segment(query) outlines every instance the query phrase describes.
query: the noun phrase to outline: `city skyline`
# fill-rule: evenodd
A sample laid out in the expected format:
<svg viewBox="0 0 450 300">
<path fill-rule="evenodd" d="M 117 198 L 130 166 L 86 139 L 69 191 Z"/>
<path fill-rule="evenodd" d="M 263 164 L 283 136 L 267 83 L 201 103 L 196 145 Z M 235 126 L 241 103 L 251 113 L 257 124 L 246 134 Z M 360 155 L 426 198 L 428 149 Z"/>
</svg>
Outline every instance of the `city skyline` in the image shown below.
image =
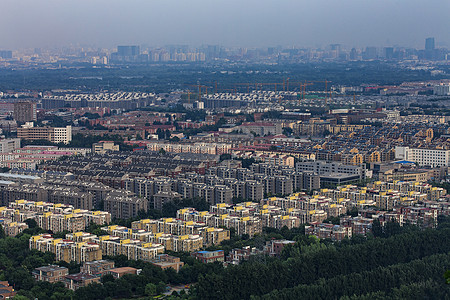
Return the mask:
<svg viewBox="0 0 450 300">
<path fill-rule="evenodd" d="M 4 17 L 0 22 L 1 48 L 10 49 L 39 47 L 46 48 L 74 45 L 92 45 L 109 48 L 123 44 L 151 45 L 184 44 L 195 46 L 206 44 L 217 44 L 229 47 L 268 47 L 273 45 L 323 48 L 329 44 L 338 43 L 349 47 L 380 46 L 397 46 L 424 48 L 424 39 L 428 37 L 436 37 L 436 47 L 445 47 L 449 45 L 445 28 L 449 26 L 450 22 L 442 12 L 450 9 L 450 4 L 435 0 L 424 3 L 420 1 L 409 1 L 405 7 L 405 1 L 379 1 L 375 2 L 350 0 L 339 2 L 323 0 L 312 3 L 301 1 L 285 1 L 275 4 L 268 1 L 258 1 L 250 0 L 243 4 L 233 1 L 214 3 L 205 3 L 195 0 L 188 3 L 177 1 L 148 1 L 137 0 L 132 3 L 121 1 L 67 1 L 63 2 L 51 0 L 37 3 L 27 0 L 18 2 L 8 0 L 4 5 Z M 21 22 L 17 22 L 17 16 L 21 16 Z"/>
</svg>

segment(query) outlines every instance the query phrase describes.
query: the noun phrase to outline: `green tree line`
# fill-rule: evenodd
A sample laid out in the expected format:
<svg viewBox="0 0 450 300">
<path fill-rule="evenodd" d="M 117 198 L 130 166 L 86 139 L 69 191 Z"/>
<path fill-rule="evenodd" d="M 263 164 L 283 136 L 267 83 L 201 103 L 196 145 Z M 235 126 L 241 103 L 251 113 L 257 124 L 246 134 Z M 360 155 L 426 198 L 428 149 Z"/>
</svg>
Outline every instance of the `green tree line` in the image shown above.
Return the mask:
<svg viewBox="0 0 450 300">
<path fill-rule="evenodd" d="M 446 253 L 450 247 L 450 229 L 445 228 L 438 230 L 426 230 L 419 232 L 409 232 L 385 238 L 369 239 L 362 243 L 339 246 L 331 245 L 323 247 L 319 247 L 314 251 L 305 251 L 299 243 L 291 247 L 287 247 L 287 259 L 270 261 L 268 263 L 252 262 L 236 266 L 231 266 L 225 269 L 222 273 L 203 276 L 200 279 L 195 291 L 196 297 L 200 299 L 216 299 L 217 295 L 221 295 L 221 299 L 248 299 L 252 296 L 261 296 L 269 293 L 274 290 L 281 290 L 285 288 L 291 288 L 301 284 L 313 284 L 321 278 L 328 279 L 336 276 L 371 270 L 378 267 L 383 267 L 400 263 L 405 263 L 431 255 L 441 253 Z"/>
<path fill-rule="evenodd" d="M 281 291 L 275 290 L 261 297 L 254 297 L 251 299 L 311 299 L 315 298 L 322 299 L 333 299 L 358 295 L 363 295 L 371 293 L 380 292 L 390 295 L 394 288 L 398 288 L 416 283 L 424 283 L 428 281 L 434 282 L 433 297 L 439 299 L 450 291 L 449 286 L 446 286 L 443 276 L 443 270 L 450 268 L 450 253 L 429 256 L 422 259 L 412 261 L 408 263 L 402 263 L 385 267 L 379 267 L 370 271 L 366 271 L 358 273 L 353 273 L 346 275 L 340 275 L 327 280 L 321 279 L 310 285 L 301 284 L 293 288 L 282 289 Z"/>
</svg>

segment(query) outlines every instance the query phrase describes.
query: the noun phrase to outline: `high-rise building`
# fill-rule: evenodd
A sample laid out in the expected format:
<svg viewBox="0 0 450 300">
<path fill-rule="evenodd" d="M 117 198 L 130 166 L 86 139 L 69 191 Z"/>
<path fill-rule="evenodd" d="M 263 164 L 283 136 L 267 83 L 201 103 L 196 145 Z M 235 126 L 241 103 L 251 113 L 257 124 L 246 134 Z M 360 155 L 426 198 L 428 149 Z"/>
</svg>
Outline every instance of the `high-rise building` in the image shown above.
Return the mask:
<svg viewBox="0 0 450 300">
<path fill-rule="evenodd" d="M 140 53 L 140 46 L 118 46 L 117 49 L 117 54 L 120 56 L 138 56 Z"/>
<path fill-rule="evenodd" d="M 335 53 L 336 57 L 340 57 L 339 56 L 341 52 L 341 45 L 339 44 L 331 44 L 330 47 L 331 51 L 333 51 Z"/>
<path fill-rule="evenodd" d="M 0 50 L 0 58 L 7 59 L 11 59 L 12 57 L 12 51 L 8 50 Z"/>
<path fill-rule="evenodd" d="M 425 50 L 434 50 L 435 48 L 435 38 L 433 37 L 428 37 L 430 38 L 426 38 L 425 43 Z"/>
<path fill-rule="evenodd" d="M 14 119 L 18 122 L 25 122 L 36 121 L 37 119 L 36 103 L 28 101 L 20 101 L 14 103 Z"/>
<path fill-rule="evenodd" d="M 140 46 L 118 46 L 117 48 L 117 52 L 111 54 L 111 61 L 114 62 L 139 62 L 140 56 Z"/>
<path fill-rule="evenodd" d="M 354 48 L 352 48 L 350 52 L 350 60 L 357 60 L 358 58 L 358 54 L 356 49 Z"/>
<path fill-rule="evenodd" d="M 363 54 L 363 59 L 369 59 L 367 60 L 373 59 L 377 59 L 378 55 L 377 54 L 377 48 L 375 47 L 366 47 L 366 49 Z"/>
<path fill-rule="evenodd" d="M 384 58 L 387 59 L 393 59 L 394 55 L 394 48 L 392 47 L 385 47 L 384 50 Z"/>
</svg>

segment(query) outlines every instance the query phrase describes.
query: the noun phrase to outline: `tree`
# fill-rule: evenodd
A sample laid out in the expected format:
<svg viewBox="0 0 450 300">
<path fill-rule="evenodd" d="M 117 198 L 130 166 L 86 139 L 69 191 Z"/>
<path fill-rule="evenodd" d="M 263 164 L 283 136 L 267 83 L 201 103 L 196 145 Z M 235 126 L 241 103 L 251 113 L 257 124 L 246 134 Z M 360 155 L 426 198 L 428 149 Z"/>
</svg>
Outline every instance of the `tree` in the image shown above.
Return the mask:
<svg viewBox="0 0 450 300">
<path fill-rule="evenodd" d="M 2 225 L 0 225 L 0 238 L 2 239 L 6 237 L 6 234 L 4 230 Z"/>
<path fill-rule="evenodd" d="M 156 131 L 156 135 L 159 137 L 157 138 L 161 140 L 165 138 L 165 132 L 160 128 L 159 127 Z"/>
<path fill-rule="evenodd" d="M 223 153 L 225 154 L 221 154 L 220 157 L 220 161 L 229 160 L 231 159 L 231 154 L 227 153 Z"/>
<path fill-rule="evenodd" d="M 283 130 L 283 134 L 287 136 L 288 136 L 292 135 L 293 131 L 293 129 L 289 127 L 284 127 Z"/>
<path fill-rule="evenodd" d="M 161 293 L 165 292 L 166 288 L 166 284 L 164 282 L 160 281 L 157 285 L 157 294 L 163 294 Z"/>
<path fill-rule="evenodd" d="M 103 283 L 110 282 L 114 282 L 115 278 L 114 279 L 113 275 L 109 274 L 102 276 L 101 281 Z"/>
<path fill-rule="evenodd" d="M 156 285 L 152 283 L 148 283 L 145 287 L 145 294 L 148 296 L 153 296 L 157 295 L 157 285 Z"/>
</svg>

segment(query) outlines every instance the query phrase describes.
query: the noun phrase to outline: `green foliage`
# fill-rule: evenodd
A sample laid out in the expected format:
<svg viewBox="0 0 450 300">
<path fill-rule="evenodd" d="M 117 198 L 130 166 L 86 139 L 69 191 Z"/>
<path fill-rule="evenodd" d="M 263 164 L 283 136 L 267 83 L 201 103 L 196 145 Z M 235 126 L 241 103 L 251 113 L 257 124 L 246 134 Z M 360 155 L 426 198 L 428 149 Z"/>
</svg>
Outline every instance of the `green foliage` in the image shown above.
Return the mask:
<svg viewBox="0 0 450 300">
<path fill-rule="evenodd" d="M 397 296 L 407 291 L 392 290 L 395 288 L 404 288 L 405 286 L 419 283 L 423 284 L 425 283 L 437 285 L 449 292 L 450 288 L 445 287 L 441 279 L 442 273 L 442 268 L 450 265 L 450 254 L 431 255 L 419 260 L 415 260 L 408 263 L 401 263 L 386 267 L 379 267 L 372 270 L 358 273 L 357 272 L 346 275 L 339 275 L 326 280 L 322 279 L 310 285 L 302 284 L 292 288 L 288 288 L 281 290 L 275 290 L 268 294 L 260 298 L 263 299 L 309 299 L 313 298 L 326 299 L 334 299 L 349 296 L 361 295 L 369 293 L 384 292 L 384 296 L 392 294 Z M 417 295 L 412 295 L 413 298 L 417 298 Z M 438 295 L 434 293 L 434 298 Z"/>
<path fill-rule="evenodd" d="M 104 226 L 94 223 L 95 222 L 91 222 L 87 228 L 85 230 L 86 232 L 97 235 L 97 236 L 108 235 L 108 232 L 105 231 L 101 229 Z"/>
<path fill-rule="evenodd" d="M 11 169 L 12 168 L 5 167 L 1 167 L 0 169 L 0 173 L 5 173 L 10 171 Z"/>
<path fill-rule="evenodd" d="M 17 289 L 25 289 L 30 290 L 36 285 L 30 273 L 34 268 L 49 264 L 54 261 L 54 254 L 47 252 L 43 253 L 36 250 L 29 250 L 28 245 L 29 235 L 23 234 L 21 237 L 17 238 L 8 237 L 0 239 L 0 272 L 1 276 Z"/>
<path fill-rule="evenodd" d="M 231 154 L 227 153 L 223 153 L 225 154 L 221 154 L 220 157 L 220 161 L 229 160 L 233 157 L 231 157 Z"/>
<path fill-rule="evenodd" d="M 56 264 L 62 267 L 64 267 L 68 268 L 69 272 L 69 274 L 79 273 L 80 272 L 81 264 L 76 263 L 75 261 L 70 261 L 72 262 L 68 263 L 64 261 L 60 261 L 56 263 Z"/>
<path fill-rule="evenodd" d="M 53 234 L 53 238 L 58 239 L 63 239 L 65 238 L 67 234 L 71 233 L 71 231 L 65 230 L 64 231 L 53 233 L 51 234 Z"/>
<path fill-rule="evenodd" d="M 6 234 L 3 228 L 3 225 L 0 225 L 0 239 L 6 238 Z"/>
<path fill-rule="evenodd" d="M 157 287 L 156 285 L 152 283 L 148 283 L 145 287 L 145 294 L 148 296 L 153 296 L 157 295 Z"/>
<path fill-rule="evenodd" d="M 21 147 L 28 145 L 56 145 L 62 148 L 91 148 L 93 144 L 103 140 L 108 140 L 113 141 L 119 145 L 122 151 L 129 151 L 133 150 L 133 146 L 124 143 L 124 138 L 121 136 L 116 134 L 110 135 L 109 134 L 103 135 L 85 135 L 78 133 L 72 136 L 72 140 L 67 144 L 62 143 L 58 144 L 54 144 L 47 140 L 22 140 Z"/>
<path fill-rule="evenodd" d="M 284 260 L 276 260 L 263 263 L 258 261 L 246 263 L 235 267 L 229 267 L 220 273 L 203 276 L 196 287 L 196 294 L 198 298 L 211 298 L 218 294 L 222 295 L 222 299 L 248 299 L 251 295 L 260 296 L 267 294 L 275 290 L 294 287 L 298 285 L 308 285 L 313 284 L 322 277 L 326 280 L 337 276 L 370 271 L 378 267 L 386 267 L 390 265 L 406 263 L 416 259 L 420 259 L 430 255 L 447 252 L 450 246 L 450 228 L 440 230 L 427 230 L 419 232 L 410 232 L 395 235 L 385 239 L 368 239 L 362 240 L 355 244 L 350 243 L 334 244 L 328 245 L 312 241 L 299 241 L 284 254 Z M 239 284 L 246 282 L 245 286 Z"/>
<path fill-rule="evenodd" d="M 241 160 L 242 162 L 242 167 L 245 168 L 249 168 L 252 164 L 256 163 L 256 160 L 253 158 L 239 158 L 236 160 Z"/>
</svg>

